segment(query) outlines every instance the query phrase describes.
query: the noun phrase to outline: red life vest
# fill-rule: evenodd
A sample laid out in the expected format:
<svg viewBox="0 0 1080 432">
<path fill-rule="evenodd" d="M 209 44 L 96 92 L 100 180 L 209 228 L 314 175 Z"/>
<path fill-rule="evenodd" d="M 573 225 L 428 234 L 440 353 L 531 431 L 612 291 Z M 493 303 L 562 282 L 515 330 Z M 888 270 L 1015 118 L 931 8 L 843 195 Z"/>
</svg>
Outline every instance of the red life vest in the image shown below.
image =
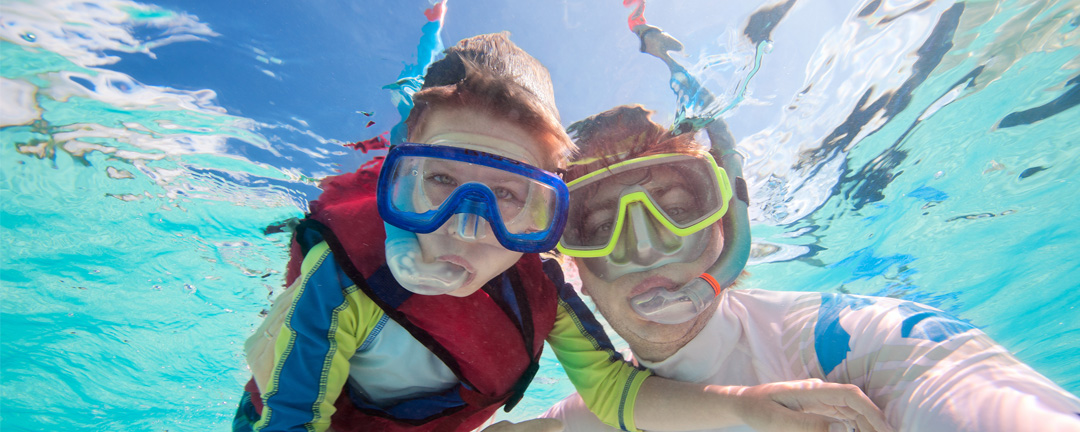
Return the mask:
<svg viewBox="0 0 1080 432">
<path fill-rule="evenodd" d="M 445 401 L 435 409 L 422 397 L 385 409 L 371 406 L 351 396 L 347 385 L 335 405 L 337 410 L 331 419 L 335 431 L 383 430 L 438 431 L 469 431 L 480 426 L 506 403 L 508 411 L 517 402 L 535 373 L 544 340 L 553 328 L 557 306 L 557 290 L 547 274 L 554 262 L 542 263 L 537 254 L 526 254 L 509 270 L 468 297 L 414 295 L 398 285 L 385 265 L 384 247 L 385 231 L 376 207 L 375 178 L 363 171 L 338 177 L 326 186 L 323 196 L 312 204 L 310 217 L 325 227 L 303 223 L 295 238 L 304 236 L 304 226 L 321 230 L 342 269 L 387 314 L 442 360 L 462 382 L 443 395 L 461 403 L 447 408 Z M 297 278 L 302 248 L 294 241 L 287 281 Z M 253 392 L 252 402 L 261 414 L 263 401 Z"/>
</svg>

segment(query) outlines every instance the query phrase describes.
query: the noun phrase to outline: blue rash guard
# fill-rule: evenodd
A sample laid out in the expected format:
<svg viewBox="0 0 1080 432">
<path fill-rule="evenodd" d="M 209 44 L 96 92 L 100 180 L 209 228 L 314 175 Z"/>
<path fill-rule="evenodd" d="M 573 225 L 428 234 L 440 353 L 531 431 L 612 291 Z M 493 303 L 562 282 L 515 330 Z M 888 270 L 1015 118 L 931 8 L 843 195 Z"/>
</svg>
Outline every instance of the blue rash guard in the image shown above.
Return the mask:
<svg viewBox="0 0 1080 432">
<path fill-rule="evenodd" d="M 386 315 L 382 309 L 344 276 L 326 244 L 321 242 L 306 254 L 298 281 L 278 299 L 278 304 L 289 305 L 275 343 L 273 362 L 252 363 L 252 368 L 263 394 L 265 405 L 255 431 L 309 430 L 322 431 L 330 427 L 337 399 L 345 390 L 373 407 L 386 407 L 413 398 L 438 394 L 458 384 L 456 377 L 436 356 Z M 592 408 L 608 423 L 626 430 L 636 430 L 633 420 L 634 405 L 640 385 L 650 373 L 623 361 L 587 308 L 569 284 L 558 284 L 558 299 L 553 328 L 546 338 L 572 382 Z M 562 282 L 562 273 L 554 261 L 543 267 L 553 281 Z"/>
</svg>

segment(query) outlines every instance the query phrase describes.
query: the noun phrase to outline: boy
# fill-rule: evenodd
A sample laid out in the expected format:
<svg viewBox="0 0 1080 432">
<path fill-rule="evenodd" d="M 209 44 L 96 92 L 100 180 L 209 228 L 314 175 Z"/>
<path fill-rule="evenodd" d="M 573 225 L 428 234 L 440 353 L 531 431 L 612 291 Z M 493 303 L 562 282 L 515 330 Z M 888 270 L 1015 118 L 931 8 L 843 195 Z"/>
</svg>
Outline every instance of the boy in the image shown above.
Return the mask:
<svg viewBox="0 0 1080 432">
<path fill-rule="evenodd" d="M 237 431 L 255 422 L 254 430 L 471 430 L 484 424 L 500 406 L 513 407 L 536 371 L 544 340 L 551 344 L 575 386 L 603 420 L 622 429 L 719 425 L 749 421 L 784 429 L 778 418 L 804 423 L 808 430 L 824 430 L 833 420 L 790 411 L 781 404 L 838 396 L 849 400 L 855 414 L 880 425 L 880 415 L 859 392 L 842 386 L 815 386 L 809 391 L 796 388 L 703 388 L 649 377 L 649 373 L 622 362 L 591 315 L 563 280 L 557 262 L 542 262 L 536 253 L 553 248 L 563 228 L 567 203 L 565 185 L 549 171 L 559 170 L 573 147 L 559 123 L 547 70 L 501 34 L 464 39 L 430 68 L 406 123 L 410 142 L 390 148 L 376 184 L 373 173 L 363 171 L 332 180 L 294 236 L 295 257 L 304 256 L 301 266 L 291 263 L 287 278 L 290 286 L 247 347 L 254 377 L 237 418 Z M 679 403 L 677 410 L 664 404 Z"/>
</svg>

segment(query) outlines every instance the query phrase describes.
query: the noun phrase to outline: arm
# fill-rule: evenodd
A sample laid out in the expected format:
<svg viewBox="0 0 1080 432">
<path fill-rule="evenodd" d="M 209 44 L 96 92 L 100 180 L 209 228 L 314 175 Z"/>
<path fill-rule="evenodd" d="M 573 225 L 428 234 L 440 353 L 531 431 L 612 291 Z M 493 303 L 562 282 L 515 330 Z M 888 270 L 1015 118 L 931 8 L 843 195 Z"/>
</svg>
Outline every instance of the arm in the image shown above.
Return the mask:
<svg viewBox="0 0 1080 432">
<path fill-rule="evenodd" d="M 567 283 L 559 288 L 559 299 L 555 325 L 547 340 L 571 381 L 591 411 L 608 425 L 627 430 L 636 430 L 633 413 L 638 391 L 645 379 L 651 373 L 643 369 L 636 368 L 623 361 L 621 356 L 617 353 L 600 325 L 589 311 L 587 307 Z"/>
<path fill-rule="evenodd" d="M 848 431 L 857 426 L 859 432 L 892 431 L 881 412 L 859 388 L 853 385 L 830 383 L 815 379 L 772 383 L 753 386 L 721 386 L 682 382 L 651 376 L 643 385 L 638 398 L 637 425 L 647 429 L 680 430 L 696 430 L 745 424 L 759 431 Z"/>
<path fill-rule="evenodd" d="M 602 423 L 587 407 L 579 394 L 574 393 L 555 404 L 539 417 L 550 419 L 559 420 L 564 426 L 563 432 L 590 431 L 596 432 L 603 431 L 618 431 Z"/>
<path fill-rule="evenodd" d="M 1080 430 L 1080 400 L 1021 362 L 975 327 L 938 310 L 912 302 L 866 297 L 823 297 L 822 309 L 839 308 L 852 304 L 835 316 L 842 328 L 851 329 L 850 351 L 842 358 L 831 362 L 818 360 L 826 367 L 838 365 L 825 376 L 831 380 L 847 380 L 865 389 L 867 394 L 882 408 L 891 423 L 903 430 L 922 431 L 1001 431 Z M 831 323 L 818 321 L 818 326 Z"/>
<path fill-rule="evenodd" d="M 344 274 L 338 269 L 326 244 L 322 243 L 311 249 L 305 258 L 301 277 L 302 283 L 295 293 L 275 343 L 275 357 L 274 366 L 263 394 L 265 404 L 260 422 L 255 427 L 256 431 L 314 430 L 323 431 L 329 428 L 335 402 L 346 384 L 349 371 L 349 361 L 359 344 L 370 331 L 370 323 L 377 321 L 380 311 L 360 294 Z"/>
<path fill-rule="evenodd" d="M 751 386 L 709 386 L 701 384 L 680 382 L 653 376 L 648 372 L 629 366 L 613 349 L 596 320 L 569 286 L 565 284 L 560 290 L 560 300 L 555 327 L 548 340 L 585 404 L 606 424 L 626 430 L 649 429 L 674 430 L 696 430 L 745 424 L 759 430 L 774 431 L 824 431 L 837 427 L 845 431 L 848 426 L 834 419 L 848 420 L 862 431 L 891 431 L 877 407 L 855 386 L 808 380 Z"/>
</svg>

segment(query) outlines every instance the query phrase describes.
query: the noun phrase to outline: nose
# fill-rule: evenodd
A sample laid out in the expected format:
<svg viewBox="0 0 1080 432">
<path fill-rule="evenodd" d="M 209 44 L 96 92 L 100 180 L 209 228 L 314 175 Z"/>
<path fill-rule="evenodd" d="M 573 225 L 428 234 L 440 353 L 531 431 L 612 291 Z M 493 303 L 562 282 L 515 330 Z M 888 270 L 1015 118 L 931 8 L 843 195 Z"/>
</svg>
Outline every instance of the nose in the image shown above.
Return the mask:
<svg viewBox="0 0 1080 432">
<path fill-rule="evenodd" d="M 631 264 L 641 267 L 646 268 L 659 263 L 665 258 L 678 251 L 682 243 L 682 239 L 665 228 L 653 217 L 649 214 L 642 203 L 631 203 L 628 208 L 626 216 L 627 220 L 619 240 L 609 258 L 616 264 Z"/>
<path fill-rule="evenodd" d="M 485 239 L 489 230 L 487 221 L 478 215 L 469 213 L 457 213 L 449 220 L 449 234 L 467 242 L 474 242 Z"/>
<path fill-rule="evenodd" d="M 454 214 L 448 222 L 448 226 L 449 234 L 467 242 L 475 242 L 485 238 L 489 229 L 488 222 L 481 214 L 483 214 L 485 204 L 482 197 L 476 192 L 471 190 L 466 192 L 465 198 L 458 209 L 459 213 Z"/>
</svg>

